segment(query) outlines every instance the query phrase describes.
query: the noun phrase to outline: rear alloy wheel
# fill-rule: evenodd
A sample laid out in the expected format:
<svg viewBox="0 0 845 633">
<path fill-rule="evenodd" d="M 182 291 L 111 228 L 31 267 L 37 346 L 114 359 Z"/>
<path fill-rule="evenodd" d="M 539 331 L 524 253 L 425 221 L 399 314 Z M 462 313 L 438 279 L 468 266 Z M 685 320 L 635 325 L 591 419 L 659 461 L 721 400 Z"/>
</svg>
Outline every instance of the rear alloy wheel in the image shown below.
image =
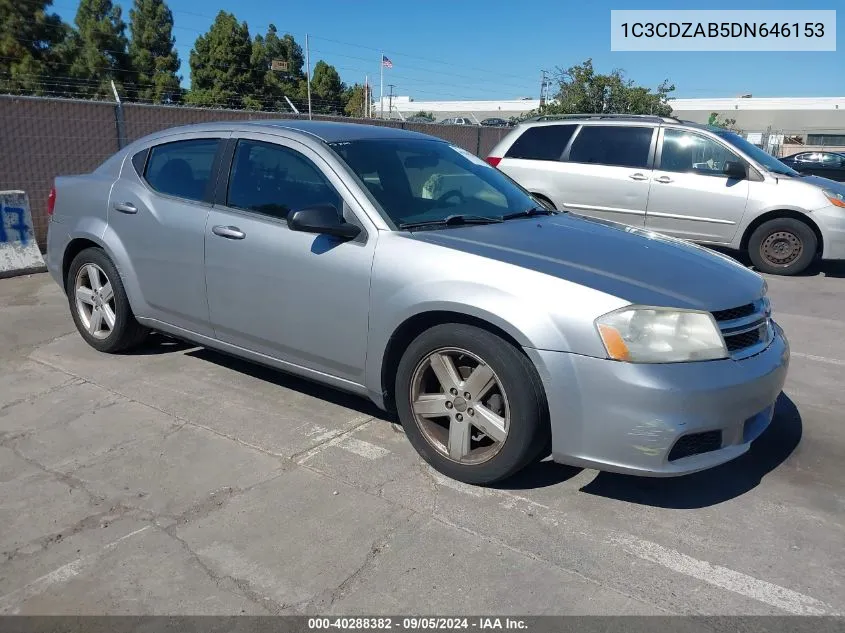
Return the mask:
<svg viewBox="0 0 845 633">
<path fill-rule="evenodd" d="M 771 274 L 788 275 L 795 275 L 806 269 L 815 258 L 817 246 L 817 239 L 815 233 L 805 222 L 792 218 L 778 218 L 764 223 L 752 233 L 748 246 L 749 255 L 754 265 L 759 271 Z"/>
<path fill-rule="evenodd" d="M 116 352 L 126 350 L 139 344 L 149 331 L 135 321 L 119 275 L 115 267 L 103 250 L 96 248 L 88 248 L 79 253 L 71 263 L 66 284 L 69 303 L 73 318 L 79 332 L 89 345 L 102 352 Z"/>
<path fill-rule="evenodd" d="M 401 360 L 396 379 L 397 409 L 409 440 L 428 463 L 450 477 L 472 484 L 489 484 L 512 475 L 538 456 L 539 452 L 547 446 L 548 424 L 544 393 L 533 366 L 523 354 L 509 343 L 485 330 L 468 325 L 451 324 L 437 326 L 425 332 L 412 342 Z"/>
</svg>

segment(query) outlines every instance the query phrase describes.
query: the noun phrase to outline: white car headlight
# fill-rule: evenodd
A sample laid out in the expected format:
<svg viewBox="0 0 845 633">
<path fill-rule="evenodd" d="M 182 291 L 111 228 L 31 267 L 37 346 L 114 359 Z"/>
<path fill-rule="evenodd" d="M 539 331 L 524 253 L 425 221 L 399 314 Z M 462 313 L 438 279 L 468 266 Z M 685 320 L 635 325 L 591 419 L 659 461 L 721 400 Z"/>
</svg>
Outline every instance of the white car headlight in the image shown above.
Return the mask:
<svg viewBox="0 0 845 633">
<path fill-rule="evenodd" d="M 712 315 L 708 312 L 654 307 L 630 306 L 606 314 L 596 319 L 596 325 L 609 356 L 615 360 L 639 363 L 665 363 L 710 360 L 728 358 L 728 352 L 722 335 Z"/>
</svg>

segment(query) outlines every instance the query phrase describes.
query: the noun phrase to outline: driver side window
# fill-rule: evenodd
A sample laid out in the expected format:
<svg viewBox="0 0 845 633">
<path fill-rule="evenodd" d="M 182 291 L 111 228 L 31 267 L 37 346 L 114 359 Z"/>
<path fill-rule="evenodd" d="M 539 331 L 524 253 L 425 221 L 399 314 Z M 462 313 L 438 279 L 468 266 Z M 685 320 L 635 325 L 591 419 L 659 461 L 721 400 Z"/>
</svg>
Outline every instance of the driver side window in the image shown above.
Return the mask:
<svg viewBox="0 0 845 633">
<path fill-rule="evenodd" d="M 285 220 L 289 213 L 308 207 L 326 204 L 331 205 L 338 209 L 342 208 L 341 197 L 314 163 L 302 154 L 286 147 L 270 143 L 241 139 L 238 143 L 234 154 L 227 195 L 227 206 L 258 213 Z"/>
<path fill-rule="evenodd" d="M 504 208 L 508 208 L 508 202 L 504 195 L 459 164 L 439 158 L 432 161 L 425 155 L 401 151 L 397 153 L 404 166 L 410 186 L 412 197 L 439 201 L 442 197 L 444 202 L 461 202 L 471 199 L 477 199 Z"/>
<path fill-rule="evenodd" d="M 724 176 L 725 163 L 741 161 L 739 157 L 721 144 L 712 139 L 680 129 L 665 129 L 659 170 L 681 173 L 692 173 L 709 176 Z"/>
</svg>

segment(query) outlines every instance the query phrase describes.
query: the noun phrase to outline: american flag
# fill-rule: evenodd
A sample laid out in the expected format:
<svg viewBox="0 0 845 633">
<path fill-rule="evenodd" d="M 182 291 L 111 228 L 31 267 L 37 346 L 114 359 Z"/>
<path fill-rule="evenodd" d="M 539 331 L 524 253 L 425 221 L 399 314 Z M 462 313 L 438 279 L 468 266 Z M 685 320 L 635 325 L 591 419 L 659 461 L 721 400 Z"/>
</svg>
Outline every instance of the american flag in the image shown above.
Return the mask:
<svg viewBox="0 0 845 633">
<path fill-rule="evenodd" d="M 387 57 L 383 55 L 382 58 L 382 64 L 384 67 L 389 69 L 393 67 L 393 64 L 391 60 Z"/>
</svg>

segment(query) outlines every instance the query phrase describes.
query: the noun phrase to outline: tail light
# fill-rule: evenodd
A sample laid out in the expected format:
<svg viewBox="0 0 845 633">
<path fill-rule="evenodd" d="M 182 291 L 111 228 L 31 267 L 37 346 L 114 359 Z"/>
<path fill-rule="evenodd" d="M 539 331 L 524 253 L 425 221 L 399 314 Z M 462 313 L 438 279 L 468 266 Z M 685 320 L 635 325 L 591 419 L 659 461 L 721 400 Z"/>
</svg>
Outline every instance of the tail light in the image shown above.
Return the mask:
<svg viewBox="0 0 845 633">
<path fill-rule="evenodd" d="M 501 157 L 489 156 L 485 159 L 487 163 L 494 167 L 497 167 L 501 160 L 502 160 Z"/>
<path fill-rule="evenodd" d="M 47 208 L 47 212 L 49 216 L 53 216 L 56 199 L 56 193 L 55 186 L 52 186 L 48 198 Z"/>
</svg>

